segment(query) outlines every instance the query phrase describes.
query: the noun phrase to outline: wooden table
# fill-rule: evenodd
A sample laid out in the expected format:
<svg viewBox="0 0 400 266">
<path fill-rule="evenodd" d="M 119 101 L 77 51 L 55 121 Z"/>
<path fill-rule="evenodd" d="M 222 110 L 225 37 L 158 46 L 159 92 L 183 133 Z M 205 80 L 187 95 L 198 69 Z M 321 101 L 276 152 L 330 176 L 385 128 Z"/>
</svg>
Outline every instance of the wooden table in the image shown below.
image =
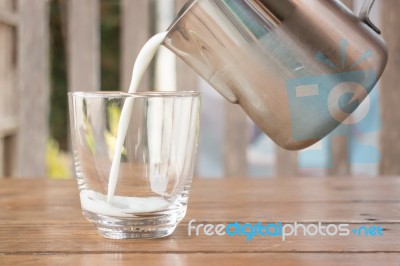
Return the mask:
<svg viewBox="0 0 400 266">
<path fill-rule="evenodd" d="M 187 215 L 172 236 L 163 239 L 149 240 L 131 240 L 119 241 L 102 238 L 82 216 L 79 203 L 77 187 L 75 181 L 17 180 L 0 180 L 0 265 L 118 265 L 122 264 L 163 265 L 356 265 L 400 265 L 400 178 L 383 178 L 367 179 L 345 178 L 299 178 L 293 179 L 277 178 L 268 180 L 234 179 L 208 180 L 198 179 L 194 182 Z M 244 236 L 188 236 L 188 222 L 192 219 L 196 219 L 196 223 L 225 224 L 237 221 L 241 223 L 274 222 L 292 223 L 296 221 L 303 223 L 349 223 L 351 228 L 362 226 L 380 225 L 384 228 L 383 235 L 378 237 L 366 236 L 304 236 L 290 237 L 284 242 L 280 237 L 256 236 L 252 241 L 246 241 Z"/>
</svg>

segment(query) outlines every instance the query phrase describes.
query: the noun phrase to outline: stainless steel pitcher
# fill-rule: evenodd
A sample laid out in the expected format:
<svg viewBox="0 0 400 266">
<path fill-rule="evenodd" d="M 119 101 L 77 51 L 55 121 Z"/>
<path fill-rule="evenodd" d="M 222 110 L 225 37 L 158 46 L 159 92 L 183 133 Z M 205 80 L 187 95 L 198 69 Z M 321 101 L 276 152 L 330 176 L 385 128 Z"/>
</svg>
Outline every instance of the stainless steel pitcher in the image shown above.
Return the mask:
<svg viewBox="0 0 400 266">
<path fill-rule="evenodd" d="M 359 17 L 355 15 L 338 0 L 194 0 L 187 3 L 176 20 L 169 29 L 164 45 L 172 51 L 196 71 L 229 101 L 239 104 L 254 122 L 274 141 L 281 147 L 292 150 L 302 149 L 322 139 L 347 118 L 359 105 L 373 88 L 383 71 L 387 61 L 387 49 L 378 29 L 369 19 L 369 12 L 375 0 L 366 0 Z"/>
</svg>

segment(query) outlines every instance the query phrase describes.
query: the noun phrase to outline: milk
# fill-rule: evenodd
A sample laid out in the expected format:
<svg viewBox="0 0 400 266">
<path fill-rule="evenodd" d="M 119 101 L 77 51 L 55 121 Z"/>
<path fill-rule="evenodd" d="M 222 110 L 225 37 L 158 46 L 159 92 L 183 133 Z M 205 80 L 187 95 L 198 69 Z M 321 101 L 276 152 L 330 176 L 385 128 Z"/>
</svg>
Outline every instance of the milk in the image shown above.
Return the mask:
<svg viewBox="0 0 400 266">
<path fill-rule="evenodd" d="M 106 195 L 90 190 L 83 190 L 80 194 L 81 207 L 85 210 L 90 211 L 97 214 L 104 215 L 119 217 L 134 217 L 136 213 L 144 213 L 160 211 L 167 209 L 170 204 L 169 202 L 160 197 L 148 197 L 144 198 L 134 197 L 130 197 L 114 196 L 112 204 L 107 202 Z"/>
<path fill-rule="evenodd" d="M 133 98 L 127 98 L 122 109 L 119 123 L 114 155 L 109 176 L 108 191 L 107 196 L 101 194 L 93 191 L 87 190 L 82 191 L 80 196 L 82 208 L 95 213 L 103 215 L 108 215 L 120 217 L 132 217 L 134 213 L 138 213 L 159 211 L 167 208 L 170 203 L 162 197 L 148 197 L 146 198 L 114 196 L 116 187 L 118 180 L 121 158 L 121 153 L 131 117 L 133 105 Z M 145 72 L 168 32 L 162 32 L 151 38 L 144 46 L 140 52 L 135 62 L 133 70 L 131 83 L 129 89 L 129 93 L 135 93 Z"/>
</svg>

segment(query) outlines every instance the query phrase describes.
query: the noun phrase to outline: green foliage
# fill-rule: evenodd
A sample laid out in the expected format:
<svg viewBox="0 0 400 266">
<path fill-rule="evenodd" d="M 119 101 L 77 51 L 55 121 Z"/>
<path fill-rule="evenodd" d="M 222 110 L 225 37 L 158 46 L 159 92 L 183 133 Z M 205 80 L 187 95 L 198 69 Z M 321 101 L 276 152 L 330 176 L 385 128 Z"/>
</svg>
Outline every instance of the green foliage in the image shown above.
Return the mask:
<svg viewBox="0 0 400 266">
<path fill-rule="evenodd" d="M 66 13 L 65 6 L 61 5 L 62 1 L 50 1 L 50 49 L 51 71 L 51 83 L 50 114 L 49 119 L 51 138 L 48 145 L 47 156 L 49 176 L 60 178 L 64 178 L 70 176 L 69 165 L 65 165 L 64 151 L 68 151 L 68 102 L 67 95 L 68 91 L 67 74 L 67 40 L 66 19 Z M 102 90 L 119 90 L 119 76 L 120 16 L 120 0 L 100 0 L 100 10 L 101 20 L 100 24 L 101 40 L 101 78 Z"/>
<path fill-rule="evenodd" d="M 94 154 L 96 151 L 95 139 L 93 130 L 90 123 L 87 119 L 88 118 L 84 118 L 85 130 L 85 139 L 89 149 L 92 154 Z"/>
<path fill-rule="evenodd" d="M 50 116 L 49 118 L 51 135 L 62 150 L 68 150 L 68 104 L 67 95 L 68 91 L 67 74 L 67 50 L 66 21 L 61 20 L 66 17 L 66 10 L 60 5 L 60 1 L 50 1 L 50 27 L 51 33 L 50 37 L 51 73 L 51 83 Z M 100 4 L 101 24 L 100 22 L 101 42 L 101 78 L 102 90 L 119 90 L 119 66 L 120 12 L 120 0 L 101 0 Z"/>
<path fill-rule="evenodd" d="M 61 151 L 60 150 L 58 145 L 56 141 L 52 139 L 50 139 L 47 144 L 47 152 L 46 156 L 47 168 L 48 176 L 52 179 L 66 179 L 70 177 L 71 177 L 71 173 L 70 168 L 72 166 L 71 161 L 67 155 Z"/>
<path fill-rule="evenodd" d="M 109 149 L 109 158 L 112 159 L 115 152 L 115 148 L 117 141 L 117 137 L 119 122 L 121 114 L 121 108 L 116 106 L 111 106 L 107 108 L 108 122 L 109 120 L 108 130 L 104 133 L 104 137 L 106 141 L 108 149 Z M 122 151 L 121 150 L 122 155 L 126 155 L 126 150 L 123 146 Z"/>
<path fill-rule="evenodd" d="M 65 34 L 66 30 L 62 28 L 66 26 L 61 24 L 61 14 L 66 11 L 60 8 L 59 1 L 50 1 L 50 28 L 51 32 L 50 39 L 51 76 L 51 86 L 50 113 L 49 121 L 50 127 L 50 132 L 52 136 L 59 144 L 63 150 L 67 150 L 68 146 L 68 116 L 67 91 L 68 93 L 67 84 L 67 74 Z"/>
<path fill-rule="evenodd" d="M 119 73 L 120 67 L 119 53 L 120 47 L 120 0 L 100 0 L 101 6 L 101 45 L 101 88 L 108 91 L 120 89 L 120 77 Z"/>
</svg>

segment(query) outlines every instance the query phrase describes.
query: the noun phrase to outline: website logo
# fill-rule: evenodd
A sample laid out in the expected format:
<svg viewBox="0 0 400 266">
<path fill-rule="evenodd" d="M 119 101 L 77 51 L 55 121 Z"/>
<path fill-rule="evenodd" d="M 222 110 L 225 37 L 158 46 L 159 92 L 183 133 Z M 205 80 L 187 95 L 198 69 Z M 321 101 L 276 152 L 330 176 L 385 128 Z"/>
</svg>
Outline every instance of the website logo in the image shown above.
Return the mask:
<svg viewBox="0 0 400 266">
<path fill-rule="evenodd" d="M 360 69 L 360 66 L 364 61 L 373 56 L 372 52 L 369 50 L 360 55 L 359 59 L 351 65 L 346 65 L 346 53 L 348 44 L 346 40 L 340 40 L 340 47 L 341 65 L 337 66 L 325 55 L 321 52 L 316 53 L 316 60 L 322 62 L 322 66 L 327 69 L 322 72 L 332 71 L 332 74 L 298 77 L 287 80 L 286 84 L 291 118 L 292 134 L 293 138 L 300 141 L 314 139 L 321 139 L 343 122 L 360 104 L 368 95 L 377 81 L 377 76 L 374 69 Z"/>
<path fill-rule="evenodd" d="M 248 242 L 257 236 L 266 237 L 280 237 L 282 241 L 286 241 L 290 237 L 302 236 L 313 237 L 317 236 L 328 237 L 336 236 L 347 237 L 351 235 L 358 236 L 363 236 L 376 237 L 383 236 L 383 227 L 379 225 L 361 226 L 351 228 L 350 224 L 325 224 L 321 222 L 315 223 L 300 223 L 296 222 L 283 224 L 282 222 L 272 223 L 265 223 L 261 222 L 253 223 L 240 223 L 237 221 L 233 223 L 223 224 L 210 224 L 196 223 L 196 219 L 191 219 L 188 224 L 188 236 L 198 236 L 202 235 L 210 237 L 213 236 L 228 236 L 232 237 L 237 236 L 243 236 Z"/>
</svg>

